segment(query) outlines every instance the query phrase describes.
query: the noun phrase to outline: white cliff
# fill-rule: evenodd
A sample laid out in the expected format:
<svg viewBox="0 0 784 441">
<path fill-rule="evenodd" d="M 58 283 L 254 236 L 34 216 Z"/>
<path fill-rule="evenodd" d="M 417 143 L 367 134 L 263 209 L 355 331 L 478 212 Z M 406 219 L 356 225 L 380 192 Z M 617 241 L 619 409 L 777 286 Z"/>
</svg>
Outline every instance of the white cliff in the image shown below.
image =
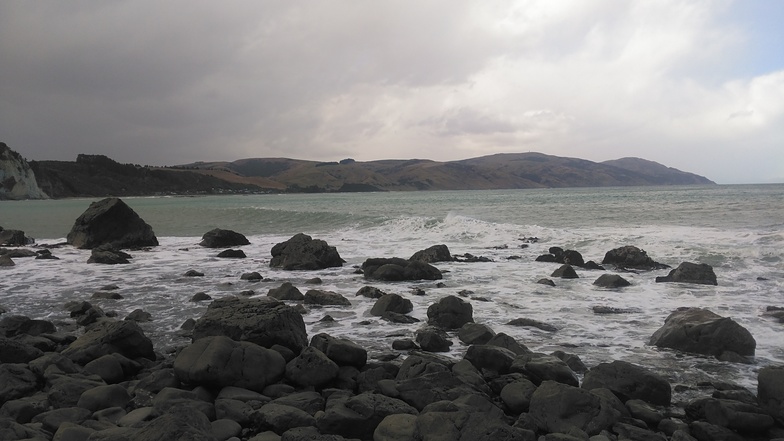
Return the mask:
<svg viewBox="0 0 784 441">
<path fill-rule="evenodd" d="M 38 186 L 33 170 L 22 156 L 12 150 L 4 143 L 0 142 L 0 200 L 47 199 L 48 197 Z"/>
</svg>

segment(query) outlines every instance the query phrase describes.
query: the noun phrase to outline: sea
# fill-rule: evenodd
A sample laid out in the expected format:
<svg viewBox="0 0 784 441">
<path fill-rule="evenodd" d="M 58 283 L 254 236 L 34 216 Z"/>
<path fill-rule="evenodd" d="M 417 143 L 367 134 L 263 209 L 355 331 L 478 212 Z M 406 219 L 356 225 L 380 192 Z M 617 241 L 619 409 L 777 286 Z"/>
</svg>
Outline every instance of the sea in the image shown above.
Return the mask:
<svg viewBox="0 0 784 441">
<path fill-rule="evenodd" d="M 512 336 L 532 350 L 547 353 L 559 350 L 578 355 L 588 367 L 618 359 L 641 365 L 661 374 L 686 395 L 702 382 L 733 382 L 756 392 L 757 370 L 766 365 L 784 364 L 784 325 L 765 312 L 769 306 L 784 307 L 784 184 L 737 185 L 414 192 L 128 197 L 123 200 L 152 227 L 161 245 L 145 250 L 131 251 L 132 263 L 124 265 L 87 264 L 90 252 L 65 245 L 51 250 L 60 260 L 15 259 L 14 267 L 0 268 L 0 304 L 9 316 L 19 314 L 68 326 L 72 322 L 63 306 L 70 300 L 87 300 L 122 317 L 139 308 L 152 314 L 152 320 L 141 325 L 160 353 L 170 353 L 190 342 L 179 328 L 187 319 L 201 317 L 210 303 L 189 301 L 196 292 L 205 292 L 214 299 L 230 296 L 264 296 L 287 280 L 302 290 L 319 289 L 340 293 L 351 301 L 351 306 L 320 307 L 306 306 L 304 315 L 309 337 L 322 332 L 349 339 L 369 349 L 370 358 L 394 355 L 391 344 L 395 339 L 414 338 L 416 330 L 426 324 L 428 306 L 447 295 L 459 295 L 472 304 L 474 321 Z M 648 340 L 672 312 L 681 307 L 701 307 L 731 318 L 750 331 L 757 343 L 755 357 L 749 365 L 651 347 Z M 602 289 L 592 284 L 603 272 L 577 268 L 578 279 L 554 279 L 555 287 L 538 284 L 561 265 L 534 261 L 552 246 L 579 251 L 585 259 L 601 263 L 606 252 L 628 244 L 644 249 L 653 260 L 675 267 L 684 262 L 711 264 L 718 278 L 718 286 L 654 282 L 656 277 L 666 275 L 668 270 L 621 272 L 607 266 L 606 272 L 620 274 L 633 285 L 619 289 Z M 0 201 L 0 227 L 24 230 L 40 247 L 63 243 L 76 218 L 96 199 Z M 436 262 L 444 280 L 390 283 L 366 280 L 357 269 L 371 257 L 409 257 L 417 251 L 442 243 L 454 254 L 487 257 L 487 262 Z M 271 247 L 301 232 L 334 245 L 346 263 L 341 268 L 292 272 L 269 268 Z M 355 295 L 359 289 L 368 285 L 411 299 L 419 324 L 404 325 L 387 322 L 369 314 L 375 300 Z M 230 229 L 246 235 L 252 244 L 243 247 L 246 259 L 217 258 L 219 250 L 199 247 L 200 236 L 214 228 Z M 118 286 L 121 300 L 91 300 L 92 294 L 110 283 Z M 527 318 L 553 325 L 557 331 L 507 325 L 515 318 Z M 453 332 L 449 357 L 460 358 L 466 349 Z M 254 284 L 240 279 L 243 273 L 258 271 L 265 279 Z M 596 305 L 625 311 L 617 314 L 594 314 Z M 190 269 L 204 273 L 204 277 L 184 277 Z M 320 286 L 305 283 L 318 276 Z"/>
</svg>

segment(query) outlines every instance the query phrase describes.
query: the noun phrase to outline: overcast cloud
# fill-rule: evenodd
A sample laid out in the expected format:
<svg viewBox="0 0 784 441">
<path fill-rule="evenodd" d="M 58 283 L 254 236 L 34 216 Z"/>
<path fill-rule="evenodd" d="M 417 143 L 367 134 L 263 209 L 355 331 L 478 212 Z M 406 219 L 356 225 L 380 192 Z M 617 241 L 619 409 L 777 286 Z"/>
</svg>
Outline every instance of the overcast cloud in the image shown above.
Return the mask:
<svg viewBox="0 0 784 441">
<path fill-rule="evenodd" d="M 288 157 L 313 160 L 419 158 L 450 161 L 494 153 L 534 151 L 599 161 L 634 155 L 706 176 L 721 183 L 784 182 L 784 8 L 781 2 L 760 0 L 630 1 L 613 0 L 425 1 L 78 1 L 7 1 L 0 2 L 0 139 L 29 159 L 74 159 L 78 153 L 102 153 L 122 162 L 160 165 L 254 157 Z"/>
</svg>

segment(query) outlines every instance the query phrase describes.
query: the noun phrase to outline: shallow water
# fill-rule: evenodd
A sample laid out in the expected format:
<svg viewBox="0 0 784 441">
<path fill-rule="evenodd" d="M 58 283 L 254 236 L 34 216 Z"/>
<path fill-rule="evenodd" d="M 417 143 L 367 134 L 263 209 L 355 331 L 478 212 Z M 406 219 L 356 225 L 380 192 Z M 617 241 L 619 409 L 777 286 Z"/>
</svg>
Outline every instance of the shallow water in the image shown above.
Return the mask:
<svg viewBox="0 0 784 441">
<path fill-rule="evenodd" d="M 60 260 L 15 259 L 17 266 L 0 269 L 0 304 L 12 313 L 69 322 L 63 306 L 68 300 L 87 299 L 103 285 L 117 284 L 124 299 L 91 301 L 123 317 L 138 307 L 151 313 L 155 321 L 142 325 L 160 352 L 188 343 L 177 331 L 186 318 L 199 318 L 209 302 L 193 303 L 188 300 L 201 290 L 216 298 L 251 290 L 259 297 L 288 280 L 304 292 L 312 287 L 304 281 L 319 276 L 324 283 L 316 288 L 338 292 L 351 300 L 352 307 L 310 308 L 305 318 L 310 337 L 319 331 L 349 338 L 377 353 L 387 350 L 398 335 L 413 337 L 417 326 L 390 324 L 368 314 L 375 301 L 354 295 L 365 284 L 408 297 L 414 304 L 413 316 L 425 322 L 427 307 L 443 296 L 464 292 L 474 309 L 474 320 L 517 338 L 533 350 L 548 352 L 558 349 L 579 355 L 588 366 L 612 360 L 624 360 L 648 366 L 675 382 L 689 384 L 712 379 L 737 382 L 755 390 L 757 369 L 767 364 L 784 363 L 784 325 L 762 314 L 767 305 L 784 306 L 784 185 L 480 191 L 313 195 L 278 195 L 125 199 L 155 230 L 161 245 L 150 250 L 133 252 L 132 264 L 113 266 L 86 264 L 90 252 L 66 246 L 52 251 Z M 617 290 L 598 289 L 591 284 L 602 272 L 578 269 L 579 280 L 556 280 L 556 288 L 535 283 L 560 265 L 533 261 L 551 246 L 577 250 L 588 260 L 600 262 L 606 252 L 623 244 L 644 248 L 654 260 L 674 267 L 684 261 L 712 264 L 718 277 L 719 286 L 654 283 L 655 276 L 666 275 L 667 270 L 622 274 L 633 286 Z M 733 319 L 748 329 L 757 340 L 757 355 L 753 365 L 739 365 L 652 348 L 646 342 L 672 311 L 681 306 L 703 307 Z M 442 242 L 455 254 L 469 253 L 493 259 L 487 263 L 438 263 L 445 286 L 437 289 L 435 282 L 399 283 L 368 282 L 354 271 L 367 257 L 407 257 L 419 250 Z M 62 242 L 74 220 L 92 201 L 91 200 L 0 202 L 0 226 L 24 230 L 41 244 Z M 347 262 L 344 267 L 312 272 L 287 272 L 269 268 L 270 248 L 300 231 L 329 242 Z M 217 226 L 246 234 L 252 243 L 243 247 L 248 259 L 216 259 L 218 251 L 197 246 L 202 234 Z M 522 316 L 557 326 L 556 332 L 510 326 L 505 323 Z M 624 314 L 594 315 L 593 306 L 606 306 L 631 310 Z M 259 271 L 266 279 L 256 284 L 240 280 L 241 273 Z M 455 337 L 451 355 L 458 356 L 466 349 Z M 204 277 L 183 277 L 190 268 L 206 273 Z M 523 238 L 537 237 L 539 241 L 524 248 Z M 425 297 L 410 294 L 414 287 L 425 289 Z M 319 322 L 327 314 L 334 322 Z"/>
</svg>

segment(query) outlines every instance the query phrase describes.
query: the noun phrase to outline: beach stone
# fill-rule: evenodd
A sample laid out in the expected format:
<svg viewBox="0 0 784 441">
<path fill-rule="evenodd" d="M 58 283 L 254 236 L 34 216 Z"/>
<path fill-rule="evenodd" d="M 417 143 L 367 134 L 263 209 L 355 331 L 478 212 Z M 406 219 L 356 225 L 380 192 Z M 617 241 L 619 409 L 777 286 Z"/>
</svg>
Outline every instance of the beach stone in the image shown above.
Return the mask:
<svg viewBox="0 0 784 441">
<path fill-rule="evenodd" d="M 713 285 L 717 285 L 717 279 L 712 267 L 706 264 L 697 264 L 689 262 L 683 262 L 675 269 L 670 271 L 669 275 L 656 277 L 655 282 L 672 282 L 698 284 Z"/>
<path fill-rule="evenodd" d="M 67 243 L 81 249 L 92 249 L 104 245 L 108 245 L 116 249 L 158 246 L 158 241 L 151 227 L 139 217 L 137 213 L 133 210 L 119 198 L 106 198 L 99 201 L 93 202 L 84 213 L 77 218 L 71 230 L 67 236 Z"/>
<path fill-rule="evenodd" d="M 127 315 L 124 320 L 128 321 L 141 322 L 148 322 L 153 320 L 151 314 L 141 309 L 136 309 Z"/>
<path fill-rule="evenodd" d="M 387 281 L 404 281 L 427 280 L 439 280 L 443 277 L 441 271 L 430 264 L 418 261 L 412 261 L 399 258 L 369 258 L 362 265 L 362 269 L 365 278 Z"/>
<path fill-rule="evenodd" d="M 217 228 L 212 230 L 211 230 L 204 234 L 199 245 L 208 248 L 228 248 L 238 246 L 249 245 L 250 243 L 244 235 L 231 230 Z"/>
<path fill-rule="evenodd" d="M 45 393 L 35 393 L 35 394 L 4 402 L 0 408 L 0 419 L 7 417 L 18 423 L 24 424 L 30 422 L 33 417 L 50 409 L 50 404 Z"/>
<path fill-rule="evenodd" d="M 104 244 L 99 247 L 92 249 L 90 258 L 88 259 L 87 263 L 93 263 L 113 265 L 118 264 L 129 264 L 132 257 L 131 255 L 113 248 L 107 248 Z"/>
<path fill-rule="evenodd" d="M 619 268 L 628 269 L 653 270 L 669 268 L 669 266 L 656 262 L 648 256 L 645 251 L 635 246 L 627 245 L 608 251 L 605 255 L 602 264 L 609 264 L 614 265 Z"/>
<path fill-rule="evenodd" d="M 0 337 L 0 363 L 27 363 L 43 355 L 43 352 L 33 346 L 20 341 L 2 337 Z"/>
<path fill-rule="evenodd" d="M 272 402 L 276 404 L 291 406 L 304 411 L 311 415 L 315 415 L 319 412 L 324 410 L 325 406 L 325 398 L 320 393 L 313 391 L 304 391 L 302 392 L 296 392 L 275 399 Z"/>
<path fill-rule="evenodd" d="M 245 258 L 247 257 L 243 250 L 238 250 L 232 249 L 228 249 L 219 253 L 216 257 L 221 258 Z"/>
<path fill-rule="evenodd" d="M 531 350 L 526 347 L 526 346 L 507 334 L 503 333 L 498 333 L 489 340 L 486 344 L 488 345 L 501 347 L 509 350 L 518 355 L 531 353 Z"/>
<path fill-rule="evenodd" d="M 423 351 L 432 352 L 449 352 L 452 342 L 443 330 L 433 327 L 425 327 L 427 328 L 420 329 L 416 331 L 416 342 Z"/>
<path fill-rule="evenodd" d="M 339 371 L 339 366 L 318 349 L 313 347 L 307 347 L 296 357 L 286 364 L 285 373 L 285 378 L 297 385 L 306 387 L 311 386 L 318 387 L 323 386 L 337 378 Z"/>
<path fill-rule="evenodd" d="M 340 338 L 336 338 L 324 333 L 321 333 L 314 336 L 311 340 L 310 345 L 324 353 L 332 361 L 341 366 L 352 366 L 361 368 L 367 364 L 367 350 L 355 343 L 347 339 Z"/>
<path fill-rule="evenodd" d="M 634 440 L 657 441 L 668 441 L 667 437 L 659 433 L 629 424 L 620 422 L 612 425 L 612 431 L 618 434 L 619 439 L 624 440 Z"/>
<path fill-rule="evenodd" d="M 705 418 L 709 423 L 728 428 L 742 433 L 753 434 L 759 434 L 765 432 L 774 426 L 775 422 L 772 416 L 768 415 L 763 409 L 758 406 L 731 400 L 715 399 L 711 398 L 706 401 L 704 408 Z"/>
<path fill-rule="evenodd" d="M 65 349 L 62 354 L 79 364 L 84 365 L 95 359 L 107 354 L 118 353 L 130 359 L 143 358 L 150 360 L 156 359 L 152 343 L 137 323 L 130 321 L 105 321 L 93 325 Z"/>
<path fill-rule="evenodd" d="M 699 441 L 744 441 L 745 439 L 730 429 L 716 425 L 703 421 L 695 421 L 690 423 L 689 428 L 691 436 Z"/>
<path fill-rule="evenodd" d="M 242 426 L 238 422 L 227 419 L 218 419 L 211 422 L 211 434 L 218 441 L 226 441 L 233 437 L 238 437 L 242 431 Z"/>
<path fill-rule="evenodd" d="M 383 419 L 390 415 L 399 414 L 406 414 L 415 415 L 419 412 L 413 407 L 401 400 L 374 393 L 366 392 L 352 397 L 332 399 L 331 395 L 323 415 L 318 418 L 317 425 L 320 432 L 326 434 L 337 434 L 348 438 L 373 439 L 373 434 Z"/>
<path fill-rule="evenodd" d="M 82 423 L 91 417 L 92 413 L 90 410 L 78 407 L 65 407 L 67 408 L 54 409 L 35 416 L 32 420 L 33 423 L 41 423 L 43 429 L 51 433 L 56 433 L 61 424 L 68 422 L 78 424 Z"/>
<path fill-rule="evenodd" d="M 283 433 L 291 429 L 301 427 L 312 427 L 316 425 L 316 419 L 311 415 L 305 411 L 292 406 L 276 403 L 267 403 L 250 415 L 254 425 L 263 429 L 268 429 L 278 433 Z"/>
<path fill-rule="evenodd" d="M 370 312 L 371 315 L 378 316 L 382 316 L 387 312 L 392 312 L 400 314 L 406 314 L 413 311 L 413 305 L 411 301 L 397 294 L 385 294 L 376 301 Z"/>
<path fill-rule="evenodd" d="M 234 340 L 251 342 L 269 348 L 278 344 L 298 353 L 307 345 L 307 334 L 302 316 L 295 309 L 269 297 L 249 298 L 229 297 L 213 301 L 202 317 L 198 319 L 193 330 L 193 341 L 207 336 L 224 335 Z"/>
<path fill-rule="evenodd" d="M 784 426 L 784 366 L 767 366 L 760 369 L 758 373 L 758 396 L 759 404 L 772 416 L 777 420 L 780 425 Z"/>
<path fill-rule="evenodd" d="M 649 344 L 659 347 L 719 357 L 728 351 L 742 356 L 753 356 L 756 348 L 756 342 L 750 332 L 730 318 L 720 316 L 706 309 L 696 308 L 680 308 L 667 317 L 663 326 L 652 335 Z"/>
<path fill-rule="evenodd" d="M 512 382 L 503 387 L 500 393 L 500 397 L 502 401 L 511 414 L 516 415 L 529 411 L 531 398 L 537 387 L 534 383 L 524 378 Z"/>
<path fill-rule="evenodd" d="M 84 371 L 85 373 L 98 375 L 104 382 L 111 384 L 121 382 L 125 377 L 125 372 L 119 358 L 114 356 L 116 354 L 107 354 L 89 362 L 84 367 Z"/>
<path fill-rule="evenodd" d="M 183 349 L 177 356 L 173 365 L 175 374 L 179 381 L 187 384 L 200 385 L 212 388 L 222 388 L 228 386 L 235 386 L 249 389 L 260 393 L 268 385 L 279 381 L 283 376 L 285 368 L 285 359 L 276 351 L 262 347 L 252 343 L 242 341 L 238 342 L 224 336 L 211 336 L 199 339 Z"/>
<path fill-rule="evenodd" d="M 509 369 L 510 372 L 514 372 L 521 373 L 527 377 L 536 384 L 540 384 L 546 381 L 554 381 L 576 387 L 579 387 L 579 381 L 576 375 L 564 361 L 557 357 L 552 355 L 536 353 L 517 355 Z"/>
<path fill-rule="evenodd" d="M 670 405 L 672 394 L 671 386 L 667 380 L 645 368 L 623 361 L 616 360 L 610 363 L 602 363 L 589 370 L 584 377 L 582 388 L 589 390 L 600 388 L 606 388 L 612 391 L 622 401 L 633 399 L 639 399 L 652 404 L 666 406 Z"/>
<path fill-rule="evenodd" d="M 196 411 L 186 406 L 179 408 L 175 407 L 155 418 L 145 425 L 138 429 L 131 439 L 136 440 L 209 441 L 216 441 L 216 439 L 212 434 L 212 426 L 207 416 L 201 412 Z"/>
<path fill-rule="evenodd" d="M 243 273 L 240 277 L 240 280 L 245 280 L 251 282 L 257 282 L 263 280 L 263 276 L 259 273 L 254 271 L 254 272 Z"/>
<path fill-rule="evenodd" d="M 598 286 L 604 288 L 619 288 L 629 286 L 631 285 L 631 283 L 619 275 L 613 274 L 603 274 L 593 282 L 593 285 Z"/>
<path fill-rule="evenodd" d="M 495 336 L 495 332 L 487 325 L 470 322 L 467 322 L 458 330 L 458 337 L 461 342 L 468 345 L 481 345 L 485 344 Z"/>
<path fill-rule="evenodd" d="M 550 277 L 555 277 L 567 279 L 574 279 L 579 278 L 576 272 L 570 264 L 564 264 L 553 272 Z"/>
<path fill-rule="evenodd" d="M 331 291 L 312 289 L 305 292 L 303 301 L 307 305 L 334 306 L 351 306 L 351 302 L 342 295 Z"/>
<path fill-rule="evenodd" d="M 469 361 L 475 367 L 480 370 L 485 369 L 494 371 L 500 374 L 504 374 L 508 373 L 516 356 L 511 350 L 496 346 L 475 344 L 468 347 L 464 359 Z"/>
<path fill-rule="evenodd" d="M 345 261 L 340 256 L 338 252 L 334 246 L 329 246 L 325 241 L 318 239 L 312 239 L 312 237 L 299 232 L 287 241 L 276 244 L 271 250 L 272 258 L 270 262 L 270 267 L 279 268 L 286 270 L 315 270 L 336 267 L 341 267 Z"/>
<path fill-rule="evenodd" d="M 299 289 L 289 282 L 285 282 L 277 288 L 271 288 L 268 292 L 267 296 L 283 301 L 287 300 L 296 301 L 300 301 L 304 300 L 304 296 Z"/>
<path fill-rule="evenodd" d="M 131 398 L 125 387 L 115 384 L 113 385 L 104 385 L 95 387 L 87 390 L 82 393 L 77 403 L 77 407 L 85 408 L 93 412 L 103 409 L 113 407 L 117 407 L 124 408 Z"/>
<path fill-rule="evenodd" d="M 37 376 L 23 363 L 0 363 L 0 402 L 4 402 L 27 396 L 39 389 L 39 381 Z"/>
<path fill-rule="evenodd" d="M 360 296 L 370 298 L 378 299 L 385 295 L 386 293 L 379 289 L 375 287 L 371 286 L 364 286 L 357 291 L 356 296 Z"/>
<path fill-rule="evenodd" d="M 410 261 L 417 261 L 426 263 L 443 262 L 448 262 L 453 260 L 451 253 L 446 245 L 441 244 L 439 245 L 434 245 L 426 249 L 418 251 L 409 258 Z"/>
<path fill-rule="evenodd" d="M 37 441 L 42 440 L 48 440 L 51 434 L 46 434 L 27 425 L 20 424 L 7 418 L 0 418 L 0 439 L 5 440 L 33 440 Z"/>
<path fill-rule="evenodd" d="M 529 415 L 541 431 L 550 432 L 568 433 L 572 428 L 576 428 L 590 435 L 597 435 L 603 430 L 611 428 L 620 418 L 620 414 L 610 403 L 596 395 L 584 389 L 553 381 L 544 381 L 531 396 Z"/>
<path fill-rule="evenodd" d="M 428 322 L 433 325 L 446 329 L 458 329 L 469 322 L 473 322 L 473 308 L 471 304 L 456 296 L 450 295 L 429 306 L 427 310 Z"/>
<path fill-rule="evenodd" d="M 372 439 L 375 441 L 406 441 L 415 439 L 417 415 L 413 414 L 403 414 L 394 414 L 386 416 L 377 426 Z"/>
</svg>

